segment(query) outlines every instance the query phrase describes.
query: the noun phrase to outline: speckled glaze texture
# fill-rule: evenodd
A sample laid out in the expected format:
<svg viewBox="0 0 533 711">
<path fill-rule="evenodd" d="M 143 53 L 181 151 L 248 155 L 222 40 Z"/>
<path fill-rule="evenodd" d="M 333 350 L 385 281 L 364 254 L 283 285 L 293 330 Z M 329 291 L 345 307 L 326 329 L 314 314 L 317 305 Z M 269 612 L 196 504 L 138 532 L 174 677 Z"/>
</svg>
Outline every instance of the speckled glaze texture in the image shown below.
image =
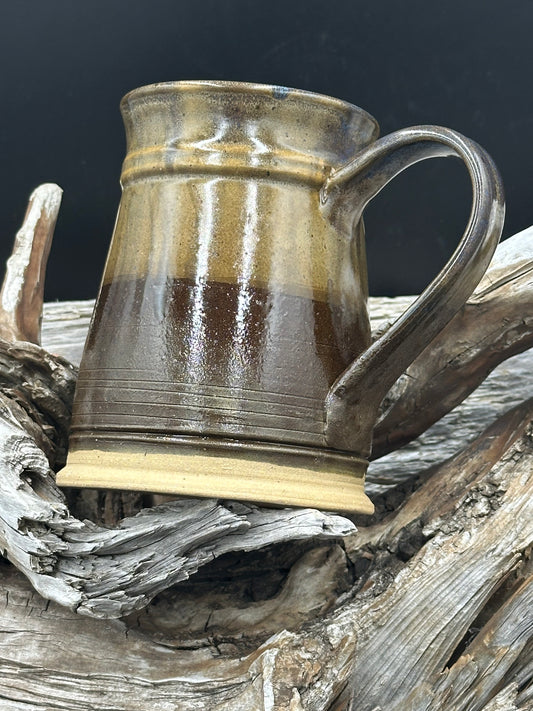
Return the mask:
<svg viewBox="0 0 533 711">
<path fill-rule="evenodd" d="M 349 510 L 372 511 L 361 488 L 377 409 L 390 386 L 465 301 L 485 271 L 500 234 L 503 218 L 502 190 L 496 170 L 487 154 L 472 141 L 440 127 L 416 127 L 377 140 L 376 120 L 357 107 L 329 97 L 272 86 L 219 82 L 178 82 L 144 87 L 127 94 L 121 105 L 127 136 L 127 151 L 121 178 L 123 193 L 111 247 L 80 370 L 73 417 L 69 460 L 59 479 L 62 484 L 143 489 Z M 366 305 L 367 283 L 362 214 L 365 205 L 394 175 L 419 159 L 455 154 L 464 160 L 472 178 L 474 198 L 471 219 L 455 255 L 413 308 L 372 346 Z"/>
</svg>

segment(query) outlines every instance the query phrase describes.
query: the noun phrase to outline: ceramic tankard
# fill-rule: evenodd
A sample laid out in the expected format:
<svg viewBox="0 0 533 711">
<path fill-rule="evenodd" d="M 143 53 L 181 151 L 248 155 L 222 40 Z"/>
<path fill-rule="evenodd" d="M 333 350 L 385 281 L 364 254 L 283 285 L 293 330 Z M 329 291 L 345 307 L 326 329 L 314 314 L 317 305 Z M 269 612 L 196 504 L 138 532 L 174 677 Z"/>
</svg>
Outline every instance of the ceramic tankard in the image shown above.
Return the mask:
<svg viewBox="0 0 533 711">
<path fill-rule="evenodd" d="M 155 84 L 132 91 L 121 102 L 127 137 L 127 152 L 121 176 L 123 191 L 113 238 L 80 369 L 75 398 L 67 466 L 57 477 L 61 485 L 130 489 L 369 513 L 373 508 L 362 487 L 379 405 L 393 383 L 465 302 L 485 271 L 501 233 L 504 209 L 500 179 L 491 159 L 476 143 L 448 129 L 430 126 L 408 128 L 379 139 L 377 122 L 360 108 L 336 99 L 299 90 L 253 84 L 199 81 Z M 471 178 L 474 204 L 466 230 L 450 261 L 413 306 L 376 341 L 371 342 L 367 303 L 367 275 L 361 215 L 366 204 L 399 172 L 423 158 L 453 155 L 463 159 Z"/>
</svg>

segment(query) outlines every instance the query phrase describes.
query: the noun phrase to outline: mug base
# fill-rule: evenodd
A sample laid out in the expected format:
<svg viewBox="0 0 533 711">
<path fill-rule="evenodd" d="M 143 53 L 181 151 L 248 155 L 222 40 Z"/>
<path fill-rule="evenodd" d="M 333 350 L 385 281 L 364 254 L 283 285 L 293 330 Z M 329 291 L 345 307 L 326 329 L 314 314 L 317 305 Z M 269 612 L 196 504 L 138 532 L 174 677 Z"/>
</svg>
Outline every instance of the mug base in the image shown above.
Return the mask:
<svg viewBox="0 0 533 711">
<path fill-rule="evenodd" d="M 58 486 L 73 487 L 133 490 L 146 492 L 238 500 L 268 505 L 309 507 L 333 511 L 372 514 L 375 508 L 364 492 L 364 477 L 368 462 L 353 455 L 330 452 L 310 449 L 309 453 L 290 454 L 291 447 L 283 447 L 280 452 L 268 451 L 268 447 L 233 449 L 212 454 L 206 447 L 178 447 L 159 452 L 137 446 L 132 448 L 111 446 L 99 441 L 99 448 L 71 448 L 66 465 L 57 475 Z"/>
</svg>

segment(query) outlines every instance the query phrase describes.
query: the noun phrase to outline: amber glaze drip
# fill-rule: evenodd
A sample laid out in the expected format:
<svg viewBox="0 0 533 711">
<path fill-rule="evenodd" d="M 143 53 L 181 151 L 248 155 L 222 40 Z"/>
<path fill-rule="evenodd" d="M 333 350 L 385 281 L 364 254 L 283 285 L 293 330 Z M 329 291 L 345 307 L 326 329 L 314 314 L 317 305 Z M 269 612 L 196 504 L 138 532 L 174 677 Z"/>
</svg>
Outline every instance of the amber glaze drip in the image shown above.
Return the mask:
<svg viewBox="0 0 533 711">
<path fill-rule="evenodd" d="M 76 433 L 78 416 L 85 430 L 136 429 L 142 423 L 142 430 L 203 433 L 319 444 L 322 436 L 324 399 L 331 384 L 366 345 L 364 333 L 352 328 L 350 333 L 340 333 L 340 309 L 318 300 L 243 285 L 217 282 L 196 283 L 185 279 L 118 280 L 102 288 L 84 355 L 72 427 Z"/>
</svg>

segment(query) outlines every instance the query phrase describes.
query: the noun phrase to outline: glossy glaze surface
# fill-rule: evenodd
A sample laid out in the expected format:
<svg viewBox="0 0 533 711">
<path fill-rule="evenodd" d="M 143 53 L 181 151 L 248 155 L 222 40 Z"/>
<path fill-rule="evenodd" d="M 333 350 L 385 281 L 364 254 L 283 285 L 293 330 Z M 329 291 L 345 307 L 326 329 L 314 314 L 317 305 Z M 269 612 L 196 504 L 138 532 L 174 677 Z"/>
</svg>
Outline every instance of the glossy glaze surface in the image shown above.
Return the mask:
<svg viewBox="0 0 533 711">
<path fill-rule="evenodd" d="M 162 86 L 129 94 L 122 103 L 129 149 L 122 171 L 123 196 L 110 252 L 82 364 L 73 417 L 73 438 L 80 432 L 128 431 L 189 433 L 324 446 L 324 401 L 331 384 L 369 344 L 369 325 L 366 310 L 366 264 L 362 250 L 362 228 L 343 236 L 321 215 L 319 189 L 330 169 L 361 149 L 376 133 L 376 123 L 359 109 L 326 97 L 316 98 L 313 114 L 304 115 L 311 96 L 304 92 L 260 88 L 254 94 L 235 87 L 191 84 Z"/>
<path fill-rule="evenodd" d="M 181 279 L 159 281 L 147 279 L 135 281 L 116 280 L 102 289 L 78 384 L 75 417 L 91 428 L 121 428 L 128 426 L 137 431 L 160 429 L 167 432 L 193 432 L 311 444 L 316 444 L 323 435 L 323 411 L 325 395 L 334 380 L 349 364 L 356 350 L 357 331 L 354 327 L 342 337 L 342 312 L 338 306 L 277 290 L 260 289 L 249 285 L 207 281 L 199 283 Z M 364 334 L 359 334 L 359 348 L 365 344 Z"/>
<path fill-rule="evenodd" d="M 392 384 L 467 299 L 487 267 L 503 224 L 503 196 L 498 174 L 490 158 L 477 144 L 450 130 L 434 126 L 405 129 L 377 141 L 376 120 L 357 107 L 332 98 L 282 87 L 220 82 L 177 82 L 144 87 L 128 94 L 121 104 L 128 146 L 121 177 L 123 193 L 107 263 L 81 367 L 74 407 L 69 462 L 57 480 L 66 485 L 122 487 L 131 480 L 131 488 L 368 512 L 373 508 L 361 488 L 379 404 Z M 454 256 L 412 308 L 372 345 L 366 308 L 367 282 L 362 213 L 366 204 L 400 171 L 425 157 L 460 156 L 469 171 L 473 189 L 472 215 Z M 301 493 L 300 482 L 314 491 Z"/>
</svg>

